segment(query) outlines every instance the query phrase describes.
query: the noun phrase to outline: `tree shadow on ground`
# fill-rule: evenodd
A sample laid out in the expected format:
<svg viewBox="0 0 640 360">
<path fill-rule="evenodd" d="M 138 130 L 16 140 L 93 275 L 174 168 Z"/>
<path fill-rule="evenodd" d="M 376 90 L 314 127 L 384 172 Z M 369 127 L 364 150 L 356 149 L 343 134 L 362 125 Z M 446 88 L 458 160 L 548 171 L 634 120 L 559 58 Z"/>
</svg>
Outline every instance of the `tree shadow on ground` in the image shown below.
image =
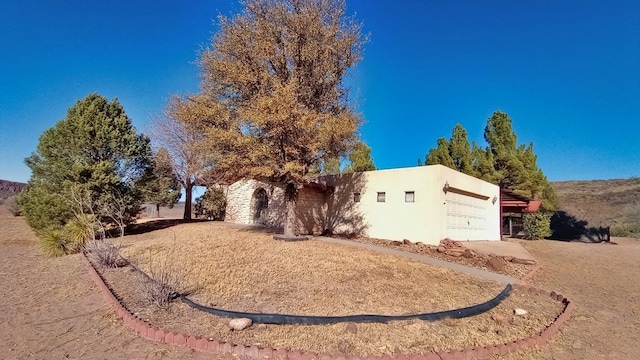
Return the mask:
<svg viewBox="0 0 640 360">
<path fill-rule="evenodd" d="M 141 223 L 128 225 L 125 231 L 125 235 L 137 235 L 151 232 L 168 228 L 187 223 L 196 223 L 210 221 L 212 220 L 196 219 L 187 220 L 181 219 L 159 219 Z"/>
<path fill-rule="evenodd" d="M 593 243 L 610 242 L 610 227 L 601 227 L 597 228 L 593 227 L 588 227 L 588 221 L 580 220 L 564 211 L 557 211 L 551 218 L 551 224 L 550 224 L 552 235 L 546 239 L 552 240 L 567 241 L 576 241 L 588 243 Z"/>
</svg>

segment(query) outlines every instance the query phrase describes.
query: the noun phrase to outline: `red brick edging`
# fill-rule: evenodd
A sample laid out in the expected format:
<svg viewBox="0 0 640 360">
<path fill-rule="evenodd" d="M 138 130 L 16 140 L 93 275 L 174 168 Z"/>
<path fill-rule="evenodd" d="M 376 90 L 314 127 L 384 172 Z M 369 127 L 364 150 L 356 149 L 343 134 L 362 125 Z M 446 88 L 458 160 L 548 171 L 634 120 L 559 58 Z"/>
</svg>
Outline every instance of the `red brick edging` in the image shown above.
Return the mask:
<svg viewBox="0 0 640 360">
<path fill-rule="evenodd" d="M 528 347 L 544 345 L 553 337 L 569 318 L 574 309 L 574 303 L 556 292 L 539 289 L 518 283 L 512 285 L 514 290 L 518 290 L 533 296 L 546 296 L 563 303 L 565 307 L 562 313 L 543 331 L 530 337 L 503 344 L 433 353 L 410 355 L 399 354 L 392 356 L 388 355 L 376 356 L 347 356 L 343 354 L 318 354 L 311 352 L 279 348 L 260 347 L 255 345 L 242 345 L 185 334 L 178 332 L 169 332 L 154 326 L 137 317 L 124 307 L 115 296 L 104 280 L 84 254 L 82 254 L 90 275 L 108 303 L 123 320 L 124 325 L 137 333 L 142 337 L 149 340 L 172 345 L 184 346 L 197 351 L 214 354 L 230 354 L 255 358 L 277 358 L 295 360 L 389 360 L 395 357 L 404 359 L 419 360 L 486 359 L 496 355 L 502 355 Z"/>
</svg>

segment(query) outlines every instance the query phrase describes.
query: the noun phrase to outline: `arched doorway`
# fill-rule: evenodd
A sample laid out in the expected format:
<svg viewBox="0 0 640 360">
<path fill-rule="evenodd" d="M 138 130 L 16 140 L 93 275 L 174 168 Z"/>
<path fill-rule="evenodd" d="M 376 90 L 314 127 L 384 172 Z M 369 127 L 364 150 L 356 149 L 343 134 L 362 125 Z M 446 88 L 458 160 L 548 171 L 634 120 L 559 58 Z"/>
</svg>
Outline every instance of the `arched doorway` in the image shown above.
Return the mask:
<svg viewBox="0 0 640 360">
<path fill-rule="evenodd" d="M 268 200 L 268 196 L 266 190 L 262 188 L 258 188 L 254 193 L 253 199 L 253 220 L 254 224 L 260 224 L 265 225 L 267 220 Z"/>
</svg>

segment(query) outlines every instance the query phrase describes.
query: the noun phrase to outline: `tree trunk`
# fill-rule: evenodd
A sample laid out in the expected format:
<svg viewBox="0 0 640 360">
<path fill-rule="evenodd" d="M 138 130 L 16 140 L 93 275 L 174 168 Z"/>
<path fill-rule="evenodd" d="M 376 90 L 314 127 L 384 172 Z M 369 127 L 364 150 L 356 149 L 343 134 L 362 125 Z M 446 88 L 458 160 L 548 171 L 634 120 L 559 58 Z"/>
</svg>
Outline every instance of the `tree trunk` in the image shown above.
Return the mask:
<svg viewBox="0 0 640 360">
<path fill-rule="evenodd" d="M 160 218 L 160 212 L 159 214 L 160 204 L 156 204 L 157 216 L 155 217 Z"/>
<path fill-rule="evenodd" d="M 286 185 L 285 192 L 285 201 L 286 213 L 284 225 L 284 237 L 295 237 L 296 223 L 297 222 L 296 215 L 296 205 L 298 194 L 295 184 L 291 183 Z"/>
<path fill-rule="evenodd" d="M 187 220 L 191 220 L 192 216 L 191 207 L 192 209 L 192 199 L 193 183 L 190 182 L 186 184 L 185 189 L 185 205 L 183 219 Z"/>
</svg>

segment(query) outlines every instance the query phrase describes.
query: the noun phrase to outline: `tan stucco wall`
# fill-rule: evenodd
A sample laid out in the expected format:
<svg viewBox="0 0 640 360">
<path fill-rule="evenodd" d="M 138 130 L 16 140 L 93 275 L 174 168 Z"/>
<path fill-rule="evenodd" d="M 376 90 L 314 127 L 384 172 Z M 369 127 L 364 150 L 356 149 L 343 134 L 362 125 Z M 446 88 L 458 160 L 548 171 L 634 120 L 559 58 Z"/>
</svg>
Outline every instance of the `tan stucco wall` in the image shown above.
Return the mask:
<svg viewBox="0 0 640 360">
<path fill-rule="evenodd" d="M 459 240 L 500 240 L 500 226 L 499 201 L 491 202 L 500 195 L 497 186 L 440 165 L 433 165 L 327 176 L 322 177 L 320 181 L 335 189 L 329 194 L 315 188 L 305 188 L 300 191 L 297 206 L 298 223 L 297 227 L 299 234 L 319 233 L 326 228 L 338 233 L 361 234 L 376 238 L 437 244 L 444 238 Z M 258 188 L 264 188 L 269 195 L 268 226 L 282 227 L 284 218 L 283 188 L 253 180 L 244 180 L 230 185 L 228 192 L 228 203 L 226 221 L 248 224 L 253 224 L 252 196 Z M 406 191 L 414 191 L 415 200 L 412 204 L 404 201 Z M 385 192 L 385 202 L 377 202 L 377 192 Z M 446 182 L 452 189 L 446 194 L 443 190 Z M 360 202 L 354 202 L 354 193 L 360 193 Z M 468 197 L 470 192 L 477 197 Z"/>
<path fill-rule="evenodd" d="M 335 193 L 328 203 L 328 217 L 336 219 L 329 223 L 335 232 L 344 233 L 361 233 L 370 237 L 393 240 L 407 239 L 413 242 L 436 244 L 444 238 L 454 238 L 452 231 L 447 225 L 447 202 L 461 195 L 443 191 L 444 184 L 448 182 L 450 186 L 484 196 L 487 200 L 472 200 L 484 206 L 482 217 L 483 229 L 454 229 L 455 240 L 499 240 L 499 206 L 490 202 L 498 193 L 498 187 L 494 185 L 439 165 L 372 171 L 353 174 L 345 174 L 326 177 L 327 185 L 335 186 Z M 414 192 L 415 203 L 405 202 L 405 192 Z M 385 202 L 377 202 L 378 192 L 385 192 Z M 360 192 L 360 202 L 354 202 L 354 192 Z M 463 217 L 462 221 L 475 221 L 479 220 Z"/>
</svg>

